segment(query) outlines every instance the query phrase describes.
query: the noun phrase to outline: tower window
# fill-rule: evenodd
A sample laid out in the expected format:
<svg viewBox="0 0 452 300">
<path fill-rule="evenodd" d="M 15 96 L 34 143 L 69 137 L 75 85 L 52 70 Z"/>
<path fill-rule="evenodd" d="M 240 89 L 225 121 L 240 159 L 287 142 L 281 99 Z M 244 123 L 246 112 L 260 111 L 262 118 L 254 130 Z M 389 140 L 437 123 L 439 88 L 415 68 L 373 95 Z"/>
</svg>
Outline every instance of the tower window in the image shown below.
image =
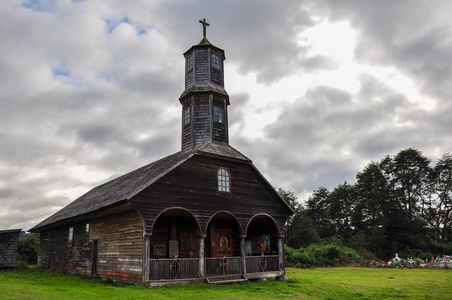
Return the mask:
<svg viewBox="0 0 452 300">
<path fill-rule="evenodd" d="M 230 192 L 230 175 L 228 171 L 226 169 L 222 168 L 218 171 L 218 191 L 223 192 Z"/>
<path fill-rule="evenodd" d="M 184 126 L 190 124 L 191 115 L 190 112 L 190 107 L 187 107 L 184 111 L 183 122 Z"/>
<path fill-rule="evenodd" d="M 216 122 L 223 123 L 223 109 L 221 107 L 215 106 L 214 109 L 214 121 Z"/>
<path fill-rule="evenodd" d="M 187 58 L 187 72 L 191 71 L 193 68 L 193 55 L 189 55 Z"/>
<path fill-rule="evenodd" d="M 218 55 L 214 54 L 212 54 L 211 59 L 211 63 L 213 68 L 220 69 L 221 69 L 220 58 Z"/>
</svg>

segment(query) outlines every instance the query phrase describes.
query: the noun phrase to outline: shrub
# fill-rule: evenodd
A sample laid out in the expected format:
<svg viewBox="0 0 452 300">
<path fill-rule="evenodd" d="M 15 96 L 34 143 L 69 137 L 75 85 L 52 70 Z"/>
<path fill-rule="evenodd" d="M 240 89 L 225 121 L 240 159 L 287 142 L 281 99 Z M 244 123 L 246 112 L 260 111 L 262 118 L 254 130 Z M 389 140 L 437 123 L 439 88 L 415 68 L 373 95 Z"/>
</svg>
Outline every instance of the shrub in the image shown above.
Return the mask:
<svg viewBox="0 0 452 300">
<path fill-rule="evenodd" d="M 23 239 L 19 240 L 17 261 L 24 261 L 28 264 L 37 264 L 38 255 L 39 243 L 39 235 L 34 234 Z"/>
<path fill-rule="evenodd" d="M 420 259 L 426 261 L 426 262 L 430 262 L 433 256 L 433 254 L 429 252 L 424 252 L 426 253 L 421 253 L 419 256 Z"/>
<path fill-rule="evenodd" d="M 345 246 L 341 243 L 336 241 L 332 243 L 325 242 L 321 244 L 312 244 L 306 247 L 295 249 L 285 246 L 286 265 L 289 267 L 301 267 L 299 268 L 314 267 L 339 266 L 344 266 L 360 262 L 363 258 L 354 250 Z"/>
<path fill-rule="evenodd" d="M 414 259 L 414 263 L 415 267 L 419 267 L 421 263 L 421 259 L 418 257 Z"/>
</svg>

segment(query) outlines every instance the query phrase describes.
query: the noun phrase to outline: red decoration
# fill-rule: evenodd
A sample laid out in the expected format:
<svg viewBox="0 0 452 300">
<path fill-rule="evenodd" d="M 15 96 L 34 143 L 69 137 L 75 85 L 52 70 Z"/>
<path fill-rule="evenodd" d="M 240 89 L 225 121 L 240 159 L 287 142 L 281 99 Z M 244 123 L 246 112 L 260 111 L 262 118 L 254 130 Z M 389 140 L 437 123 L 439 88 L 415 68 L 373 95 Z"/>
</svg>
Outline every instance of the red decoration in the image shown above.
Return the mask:
<svg viewBox="0 0 452 300">
<path fill-rule="evenodd" d="M 224 229 L 217 229 L 216 232 L 216 257 L 224 257 L 224 256 L 228 257 L 233 256 L 233 247 L 232 230 Z"/>
</svg>

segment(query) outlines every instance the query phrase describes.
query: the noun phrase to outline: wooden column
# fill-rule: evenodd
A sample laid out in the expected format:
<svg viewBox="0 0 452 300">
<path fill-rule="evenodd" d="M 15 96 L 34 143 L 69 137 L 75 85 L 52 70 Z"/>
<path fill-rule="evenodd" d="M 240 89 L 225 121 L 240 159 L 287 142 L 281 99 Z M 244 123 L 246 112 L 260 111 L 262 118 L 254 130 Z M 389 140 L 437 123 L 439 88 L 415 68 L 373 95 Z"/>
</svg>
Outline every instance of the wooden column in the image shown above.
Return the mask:
<svg viewBox="0 0 452 300">
<path fill-rule="evenodd" d="M 245 240 L 246 236 L 245 235 L 241 235 L 243 236 L 240 236 L 240 246 L 241 264 L 241 272 L 242 276 L 245 276 L 246 272 L 246 261 L 245 244 Z"/>
<path fill-rule="evenodd" d="M 151 251 L 150 246 L 150 241 L 152 234 L 145 234 L 143 237 L 143 268 L 142 275 L 143 281 L 144 283 L 149 282 L 150 276 L 150 255 Z"/>
<path fill-rule="evenodd" d="M 279 265 L 279 269 L 284 272 L 281 275 L 277 277 L 276 278 L 277 281 L 286 281 L 287 279 L 285 270 L 284 251 L 284 236 L 280 236 L 278 239 L 278 247 Z"/>
<path fill-rule="evenodd" d="M 204 243 L 206 236 L 207 235 L 200 235 L 202 236 L 198 236 L 198 251 L 199 255 L 198 266 L 198 272 L 201 278 L 204 279 L 205 277 L 205 257 L 204 250 L 205 248 Z"/>
</svg>

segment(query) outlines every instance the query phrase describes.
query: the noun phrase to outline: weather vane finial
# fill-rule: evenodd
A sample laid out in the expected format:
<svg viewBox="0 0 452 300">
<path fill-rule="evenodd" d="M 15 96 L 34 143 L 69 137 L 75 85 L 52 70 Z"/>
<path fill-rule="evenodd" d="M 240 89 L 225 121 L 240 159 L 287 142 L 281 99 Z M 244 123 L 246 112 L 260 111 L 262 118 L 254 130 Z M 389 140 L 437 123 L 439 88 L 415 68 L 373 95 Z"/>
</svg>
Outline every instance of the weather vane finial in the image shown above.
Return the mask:
<svg viewBox="0 0 452 300">
<path fill-rule="evenodd" d="M 203 26 L 203 37 L 205 40 L 206 36 L 206 26 L 210 26 L 206 21 L 206 20 L 204 17 L 203 20 L 199 20 L 199 21 Z"/>
</svg>

